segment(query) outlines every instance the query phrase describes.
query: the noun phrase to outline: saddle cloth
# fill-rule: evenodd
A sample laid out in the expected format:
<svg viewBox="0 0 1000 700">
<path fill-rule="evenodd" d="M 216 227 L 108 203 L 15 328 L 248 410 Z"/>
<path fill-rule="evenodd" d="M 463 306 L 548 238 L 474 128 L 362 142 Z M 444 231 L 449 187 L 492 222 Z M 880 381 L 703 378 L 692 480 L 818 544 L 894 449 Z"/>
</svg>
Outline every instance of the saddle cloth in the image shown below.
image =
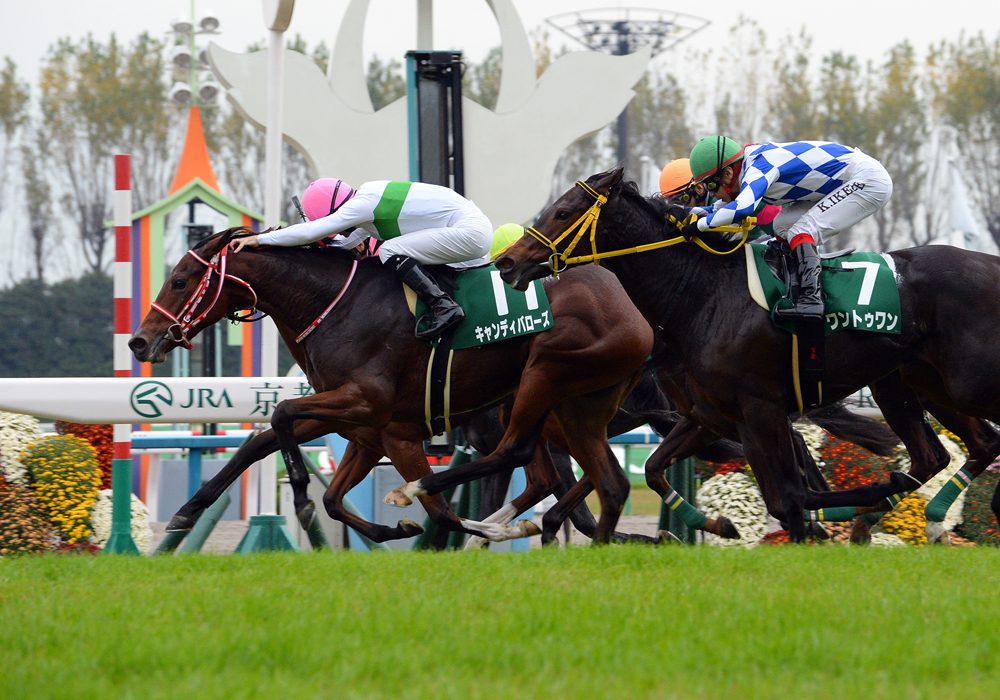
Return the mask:
<svg viewBox="0 0 1000 700">
<path fill-rule="evenodd" d="M 462 322 L 433 342 L 426 372 L 425 399 L 425 422 L 430 436 L 452 431 L 450 416 L 451 373 L 454 351 L 541 332 L 552 327 L 552 312 L 543 286 L 539 280 L 533 281 L 526 292 L 520 292 L 503 283 L 498 270 L 491 264 L 486 266 L 459 271 L 449 268 L 433 268 L 438 283 L 449 292 L 467 314 Z M 421 318 L 427 311 L 427 307 L 408 286 L 403 285 L 407 305 L 415 318 Z"/>
<path fill-rule="evenodd" d="M 457 350 L 469 348 L 540 332 L 551 328 L 553 323 L 552 314 L 544 288 L 539 280 L 533 281 L 526 292 L 517 291 L 504 283 L 500 277 L 500 272 L 491 264 L 458 272 L 451 284 L 440 275 L 434 274 L 444 288 L 453 287 L 453 298 L 465 310 L 466 318 L 455 328 L 452 340 L 452 349 Z M 412 290 L 403 285 L 410 310 L 418 320 L 427 312 L 427 307 Z"/>
<path fill-rule="evenodd" d="M 822 261 L 821 283 L 824 295 L 825 311 L 824 327 L 826 335 L 846 329 L 899 335 L 901 326 L 899 294 L 893 267 L 885 254 L 853 253 Z M 784 282 L 776 277 L 764 259 L 764 245 L 749 244 L 745 246 L 747 262 L 748 285 L 752 298 L 763 308 L 769 311 L 776 326 L 791 333 L 796 333 L 795 323 L 777 315 L 775 311 L 792 305 Z"/>
</svg>

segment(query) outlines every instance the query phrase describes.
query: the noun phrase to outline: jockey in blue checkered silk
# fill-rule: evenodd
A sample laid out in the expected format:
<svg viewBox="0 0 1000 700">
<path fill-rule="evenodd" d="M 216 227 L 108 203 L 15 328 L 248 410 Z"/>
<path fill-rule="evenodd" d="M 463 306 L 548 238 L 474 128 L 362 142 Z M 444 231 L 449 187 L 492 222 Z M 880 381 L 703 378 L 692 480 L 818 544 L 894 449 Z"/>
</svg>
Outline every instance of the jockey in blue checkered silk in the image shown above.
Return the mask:
<svg viewBox="0 0 1000 700">
<path fill-rule="evenodd" d="M 740 148 L 736 142 L 722 136 L 713 136 L 701 140 L 692 150 L 690 160 L 694 183 L 703 183 L 722 204 L 681 231 L 688 237 L 711 228 L 738 223 L 758 210 L 762 204 L 785 205 L 773 222 L 774 234 L 788 242 L 798 264 L 800 291 L 792 306 L 777 313 L 789 319 L 820 319 L 824 312 L 820 286 L 820 261 L 816 245 L 854 225 L 883 207 L 892 193 L 892 180 L 885 168 L 876 160 L 860 151 L 836 143 L 817 141 L 753 144 Z"/>
</svg>

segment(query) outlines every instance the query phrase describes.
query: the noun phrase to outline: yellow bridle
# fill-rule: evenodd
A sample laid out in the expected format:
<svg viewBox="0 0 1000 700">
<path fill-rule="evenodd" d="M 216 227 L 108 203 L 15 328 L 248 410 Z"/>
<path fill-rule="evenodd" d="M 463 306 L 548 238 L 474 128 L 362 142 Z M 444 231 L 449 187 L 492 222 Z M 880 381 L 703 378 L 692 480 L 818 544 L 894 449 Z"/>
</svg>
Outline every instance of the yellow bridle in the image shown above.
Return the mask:
<svg viewBox="0 0 1000 700">
<path fill-rule="evenodd" d="M 549 239 L 535 228 L 529 227 L 525 229 L 527 233 L 550 249 L 552 254 L 546 264 L 556 276 L 569 265 L 592 262 L 598 265 L 602 259 L 643 252 L 683 243 L 686 239 L 682 236 L 629 248 L 598 253 L 596 249 L 596 227 L 601 208 L 607 201 L 607 196 L 601 194 L 582 181 L 577 181 L 575 184 L 596 199 L 594 204 L 575 222 L 554 240 Z M 742 239 L 735 247 L 727 251 L 718 251 L 713 249 L 697 236 L 691 240 L 708 252 L 718 255 L 728 255 L 738 250 L 745 244 L 750 230 L 755 224 L 755 217 L 746 217 L 739 226 L 724 226 L 709 230 L 720 232 L 742 232 Z M 590 255 L 569 257 L 588 229 L 592 251 Z M 562 253 L 557 249 L 558 244 L 575 232 L 575 235 Z M 695 220 L 693 214 L 682 222 L 670 217 L 679 227 Z"/>
</svg>

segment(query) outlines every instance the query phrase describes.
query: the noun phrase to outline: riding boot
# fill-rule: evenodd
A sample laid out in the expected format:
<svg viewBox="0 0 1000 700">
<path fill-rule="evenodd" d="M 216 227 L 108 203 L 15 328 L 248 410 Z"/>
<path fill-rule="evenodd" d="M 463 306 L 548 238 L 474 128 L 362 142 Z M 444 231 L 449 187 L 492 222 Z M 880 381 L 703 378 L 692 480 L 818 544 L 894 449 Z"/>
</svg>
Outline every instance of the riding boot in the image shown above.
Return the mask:
<svg viewBox="0 0 1000 700">
<path fill-rule="evenodd" d="M 431 313 L 430 325 L 423 331 L 419 330 L 420 322 L 426 315 L 417 320 L 416 337 L 423 339 L 432 339 L 441 335 L 444 331 L 460 322 L 465 316 L 463 309 L 447 294 L 440 287 L 430 274 L 414 259 L 400 255 L 393 255 L 385 263 L 400 278 L 403 283 L 410 287 L 427 306 Z"/>
<path fill-rule="evenodd" d="M 810 242 L 802 242 L 792 250 L 797 259 L 800 288 L 798 295 L 792 307 L 777 310 L 778 315 L 788 319 L 822 319 L 824 315 L 824 306 L 821 293 L 820 277 L 821 269 L 821 261 L 815 244 Z"/>
</svg>

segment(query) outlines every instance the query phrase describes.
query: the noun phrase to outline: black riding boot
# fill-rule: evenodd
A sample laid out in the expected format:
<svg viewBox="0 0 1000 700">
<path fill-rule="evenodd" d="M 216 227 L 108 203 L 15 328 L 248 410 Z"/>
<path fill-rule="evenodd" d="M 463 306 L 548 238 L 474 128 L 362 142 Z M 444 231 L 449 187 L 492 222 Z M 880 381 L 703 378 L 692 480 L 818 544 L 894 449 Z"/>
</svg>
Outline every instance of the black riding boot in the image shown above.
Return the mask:
<svg viewBox="0 0 1000 700">
<path fill-rule="evenodd" d="M 418 262 L 411 258 L 400 255 L 394 255 L 385 262 L 405 284 L 411 288 L 430 309 L 432 317 L 429 327 L 423 331 L 418 330 L 421 318 L 417 320 L 416 337 L 423 339 L 432 339 L 441 335 L 444 331 L 460 322 L 465 316 L 463 309 L 447 294 L 439 286 L 436 282 Z"/>
<path fill-rule="evenodd" d="M 812 243 L 806 242 L 798 245 L 793 251 L 797 259 L 800 282 L 799 294 L 792 307 L 781 309 L 777 313 L 784 318 L 791 319 L 822 319 L 824 315 L 824 305 L 822 299 L 820 282 L 821 262 L 816 246 Z"/>
</svg>

